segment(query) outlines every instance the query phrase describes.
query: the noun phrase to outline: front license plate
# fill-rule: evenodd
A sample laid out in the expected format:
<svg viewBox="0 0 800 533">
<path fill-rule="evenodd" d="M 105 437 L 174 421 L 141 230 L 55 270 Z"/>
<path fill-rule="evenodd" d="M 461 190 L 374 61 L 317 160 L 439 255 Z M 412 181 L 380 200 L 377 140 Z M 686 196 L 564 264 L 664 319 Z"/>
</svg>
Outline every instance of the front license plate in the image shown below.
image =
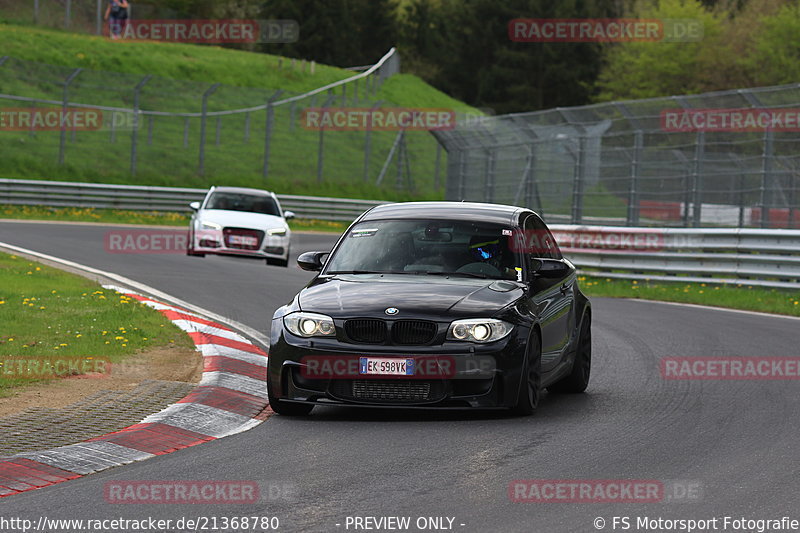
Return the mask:
<svg viewBox="0 0 800 533">
<path fill-rule="evenodd" d="M 234 235 L 229 236 L 229 241 L 231 244 L 235 244 L 247 246 L 256 246 L 258 242 L 258 239 L 254 237 L 248 236 Z"/>
<path fill-rule="evenodd" d="M 360 357 L 359 373 L 363 375 L 414 375 L 414 359 Z"/>
</svg>

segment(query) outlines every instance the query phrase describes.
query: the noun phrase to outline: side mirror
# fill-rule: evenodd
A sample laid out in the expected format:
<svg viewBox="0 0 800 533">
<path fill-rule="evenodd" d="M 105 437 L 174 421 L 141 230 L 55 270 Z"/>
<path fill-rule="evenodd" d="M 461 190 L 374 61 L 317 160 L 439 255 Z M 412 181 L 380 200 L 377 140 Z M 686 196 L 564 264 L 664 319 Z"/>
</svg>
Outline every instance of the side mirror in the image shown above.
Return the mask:
<svg viewBox="0 0 800 533">
<path fill-rule="evenodd" d="M 289 210 L 285 210 L 283 213 L 284 219 L 288 220 L 296 218 L 294 217 L 296 216 L 294 212 Z"/>
<path fill-rule="evenodd" d="M 190 203 L 189 206 L 193 211 L 197 211 L 200 209 L 201 203 L 196 201 Z"/>
<path fill-rule="evenodd" d="M 570 269 L 569 265 L 563 261 L 554 259 L 532 259 L 532 271 L 534 276 L 545 278 L 560 278 L 565 276 L 569 273 Z"/>
<path fill-rule="evenodd" d="M 326 251 L 314 251 L 310 252 L 306 252 L 300 255 L 297 259 L 297 263 L 300 268 L 307 271 L 320 271 L 324 263 L 322 257 L 330 253 Z"/>
</svg>

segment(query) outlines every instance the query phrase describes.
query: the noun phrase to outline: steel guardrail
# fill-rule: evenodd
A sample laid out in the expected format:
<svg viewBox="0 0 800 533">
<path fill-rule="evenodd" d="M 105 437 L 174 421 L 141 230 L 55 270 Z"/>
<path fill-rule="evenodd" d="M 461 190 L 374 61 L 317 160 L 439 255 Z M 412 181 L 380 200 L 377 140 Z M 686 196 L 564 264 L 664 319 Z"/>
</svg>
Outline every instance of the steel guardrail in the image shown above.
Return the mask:
<svg viewBox="0 0 800 533">
<path fill-rule="evenodd" d="M 602 225 L 550 224 L 551 228 L 565 256 L 578 266 L 582 273 L 616 279 L 737 284 L 763 287 L 800 289 L 800 230 L 729 228 L 636 228 Z M 202 200 L 208 189 L 105 184 L 35 180 L 0 179 L 0 204 L 103 208 L 176 212 L 189 212 L 189 202 Z M 278 194 L 281 205 L 301 218 L 338 221 L 351 221 L 368 209 L 386 202 L 366 200 L 290 195 Z"/>
<path fill-rule="evenodd" d="M 0 179 L 0 205 L 36 205 L 54 207 L 103 208 L 127 210 L 148 210 L 172 212 L 190 212 L 189 203 L 203 199 L 208 189 L 66 182 L 39 180 Z M 287 195 L 277 194 L 283 210 L 291 210 L 300 218 L 340 221 L 351 221 L 368 209 L 386 202 L 365 200 Z"/>
</svg>

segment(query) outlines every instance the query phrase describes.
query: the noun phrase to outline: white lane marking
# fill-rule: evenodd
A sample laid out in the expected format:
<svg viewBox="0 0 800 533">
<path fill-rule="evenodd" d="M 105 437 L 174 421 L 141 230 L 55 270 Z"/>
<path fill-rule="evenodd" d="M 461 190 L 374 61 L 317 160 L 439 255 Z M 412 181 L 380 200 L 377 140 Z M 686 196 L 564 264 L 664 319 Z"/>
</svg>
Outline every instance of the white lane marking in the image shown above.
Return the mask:
<svg viewBox="0 0 800 533">
<path fill-rule="evenodd" d="M 244 431 L 256 426 L 263 421 L 254 418 L 198 403 L 172 404 L 160 412 L 146 417 L 141 423 L 162 423 L 174 426 L 204 435 L 219 438 Z"/>
<path fill-rule="evenodd" d="M 172 320 L 173 323 L 182 330 L 186 332 L 196 332 L 221 337 L 240 342 L 251 344 L 246 338 L 232 331 L 188 320 Z"/>
<path fill-rule="evenodd" d="M 214 386 L 228 388 L 267 400 L 266 381 L 239 374 L 221 371 L 203 372 L 203 377 L 200 382 L 199 386 Z"/>
<path fill-rule="evenodd" d="M 733 313 L 760 316 L 766 318 L 779 318 L 793 320 L 800 320 L 800 317 L 794 316 L 744 310 L 695 304 L 687 303 L 662 301 L 645 299 L 631 298 L 624 298 L 625 300 L 642 302 L 655 303 L 659 304 L 697 308 L 707 310 L 721 311 Z"/>
<path fill-rule="evenodd" d="M 148 459 L 155 456 L 149 453 L 103 441 L 92 441 L 63 446 L 51 450 L 34 452 L 26 452 L 17 454 L 13 457 L 22 457 L 65 470 L 84 475 L 137 461 Z"/>
<path fill-rule="evenodd" d="M 197 347 L 204 357 L 217 356 L 235 359 L 259 366 L 266 367 L 268 359 L 264 356 L 248 352 L 225 346 L 212 344 L 202 344 Z"/>
</svg>

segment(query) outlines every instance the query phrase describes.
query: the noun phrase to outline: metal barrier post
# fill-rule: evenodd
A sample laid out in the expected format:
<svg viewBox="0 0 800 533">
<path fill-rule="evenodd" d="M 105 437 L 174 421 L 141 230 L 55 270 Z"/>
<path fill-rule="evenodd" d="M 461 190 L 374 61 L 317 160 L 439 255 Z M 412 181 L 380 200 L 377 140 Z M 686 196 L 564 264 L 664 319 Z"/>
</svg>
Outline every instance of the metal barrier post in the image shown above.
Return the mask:
<svg viewBox="0 0 800 533">
<path fill-rule="evenodd" d="M 574 170 L 573 187 L 573 199 L 571 213 L 571 224 L 580 224 L 582 220 L 583 200 L 583 173 L 584 163 L 583 158 L 585 150 L 585 139 L 583 134 L 578 137 L 578 152 L 575 157 L 576 161 Z"/>
<path fill-rule="evenodd" d="M 137 144 L 139 120 L 139 116 L 140 96 L 141 90 L 144 86 L 152 77 L 152 75 L 147 75 L 134 87 L 134 97 L 133 120 L 131 138 L 131 149 L 130 172 L 133 177 L 136 173 L 137 155 Z M 113 121 L 113 115 L 112 113 L 112 123 Z"/>
<path fill-rule="evenodd" d="M 383 102 L 376 102 L 370 109 L 370 115 L 367 123 L 365 135 L 364 164 L 363 177 L 363 181 L 367 182 L 369 178 L 369 162 L 371 155 L 371 146 L 372 124 L 372 114 Z"/>
<path fill-rule="evenodd" d="M 317 177 L 317 183 L 322 183 L 323 179 L 324 145 L 324 128 L 320 128 L 319 132 L 318 145 Z M 333 94 L 333 89 L 328 89 L 328 97 L 322 106 L 323 109 L 327 107 L 331 101 L 335 101 L 335 98 Z"/>
<path fill-rule="evenodd" d="M 205 91 L 202 97 L 201 126 L 200 135 L 199 158 L 199 164 L 198 171 L 199 175 L 203 176 L 205 171 L 205 145 L 206 131 L 207 109 L 207 102 L 212 93 L 222 84 L 216 82 Z"/>
<path fill-rule="evenodd" d="M 643 146 L 643 131 L 637 130 L 634 135 L 634 146 L 633 155 L 631 163 L 631 170 L 628 195 L 627 226 L 639 226 L 639 221 L 640 209 L 638 193 L 638 183 L 640 168 L 640 163 Z"/>
<path fill-rule="evenodd" d="M 102 6 L 103 0 L 97 0 L 96 5 L 96 34 L 101 36 L 102 32 Z"/>
<path fill-rule="evenodd" d="M 82 72 L 83 68 L 77 68 L 68 76 L 63 85 L 62 102 L 62 114 L 60 128 L 59 151 L 59 165 L 63 165 L 64 161 L 66 137 L 66 125 L 63 118 L 66 114 L 68 105 L 68 89 L 73 80 Z"/>
<path fill-rule="evenodd" d="M 268 100 L 266 106 L 265 140 L 264 149 L 264 157 L 262 171 L 263 181 L 267 181 L 269 169 L 270 145 L 274 119 L 274 109 L 273 102 L 285 91 L 281 90 L 277 90 Z"/>
<path fill-rule="evenodd" d="M 66 0 L 65 9 L 65 20 L 64 25 L 65 29 L 70 27 L 71 17 L 71 0 Z"/>
<path fill-rule="evenodd" d="M 774 181 L 772 178 L 772 161 L 774 153 L 773 143 L 774 139 L 774 135 L 772 129 L 767 129 L 764 134 L 762 157 L 762 178 L 760 186 L 761 224 L 761 228 L 770 228 L 770 212 L 772 205 Z"/>
</svg>

